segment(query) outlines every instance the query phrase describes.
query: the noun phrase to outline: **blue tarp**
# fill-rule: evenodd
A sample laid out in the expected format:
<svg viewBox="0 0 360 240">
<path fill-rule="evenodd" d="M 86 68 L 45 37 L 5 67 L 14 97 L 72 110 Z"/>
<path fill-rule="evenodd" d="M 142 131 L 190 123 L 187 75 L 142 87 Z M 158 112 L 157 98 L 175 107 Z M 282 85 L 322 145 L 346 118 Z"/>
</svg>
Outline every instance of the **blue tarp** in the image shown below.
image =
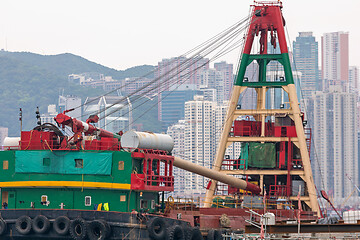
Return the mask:
<svg viewBox="0 0 360 240">
<path fill-rule="evenodd" d="M 83 174 L 106 175 L 111 175 L 112 159 L 112 153 L 79 152 L 66 152 L 58 151 L 54 152 L 46 151 L 16 151 L 15 156 L 15 173 L 42 173 L 65 174 Z"/>
</svg>

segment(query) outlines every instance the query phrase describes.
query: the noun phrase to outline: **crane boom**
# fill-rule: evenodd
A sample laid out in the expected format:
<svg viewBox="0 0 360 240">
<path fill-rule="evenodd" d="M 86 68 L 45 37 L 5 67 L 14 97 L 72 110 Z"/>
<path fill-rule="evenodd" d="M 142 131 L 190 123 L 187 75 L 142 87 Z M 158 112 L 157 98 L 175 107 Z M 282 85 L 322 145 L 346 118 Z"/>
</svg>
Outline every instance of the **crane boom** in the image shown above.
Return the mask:
<svg viewBox="0 0 360 240">
<path fill-rule="evenodd" d="M 82 121 L 75 118 L 71 118 L 70 116 L 66 115 L 66 111 L 64 111 L 64 112 L 57 115 L 54 119 L 57 123 L 63 127 L 68 126 L 72 128 L 72 130 L 75 134 L 78 133 L 83 133 L 86 135 L 95 135 L 101 137 L 105 137 L 121 139 L 121 136 L 118 134 L 112 133 L 106 130 L 99 128 L 96 127 L 90 124 L 92 122 L 97 122 L 98 118 L 97 116 L 92 116 L 85 122 Z"/>
</svg>

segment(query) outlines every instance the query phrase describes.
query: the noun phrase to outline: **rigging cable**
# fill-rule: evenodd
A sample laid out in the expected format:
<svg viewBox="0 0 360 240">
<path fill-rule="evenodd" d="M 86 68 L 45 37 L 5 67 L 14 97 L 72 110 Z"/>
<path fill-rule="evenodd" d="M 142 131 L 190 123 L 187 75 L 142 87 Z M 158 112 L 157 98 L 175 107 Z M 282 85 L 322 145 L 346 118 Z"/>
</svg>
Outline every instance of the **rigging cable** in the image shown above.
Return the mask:
<svg viewBox="0 0 360 240">
<path fill-rule="evenodd" d="M 187 80 L 199 69 L 200 69 L 207 64 L 212 61 L 228 53 L 228 52 L 234 50 L 232 49 L 227 49 L 227 51 L 221 54 L 217 54 L 216 58 L 209 60 L 205 63 L 195 69 L 191 72 L 187 74 L 188 76 L 182 80 L 180 79 L 175 81 L 171 86 L 178 84 L 180 81 L 181 83 L 180 84 L 184 83 Z M 163 97 L 161 99 L 160 96 L 157 104 L 159 103 L 173 92 L 178 88 L 181 86 L 179 84 L 176 88 L 170 91 L 168 91 L 169 93 Z M 130 112 L 146 103 L 147 102 L 151 100 L 152 99 L 149 99 L 147 100 L 133 109 L 128 111 L 129 112 L 124 113 L 120 116 L 118 118 L 122 117 L 126 115 Z M 153 108 L 154 107 L 157 105 L 155 104 L 151 107 L 139 117 L 131 122 L 130 125 L 132 124 L 138 119 Z M 107 116 L 115 112 L 115 110 L 106 115 Z M 233 48 L 237 48 L 237 46 L 234 47 L 234 43 L 231 47 Z M 167 90 L 165 89 L 166 90 L 159 92 L 161 93 Z M 112 120 L 114 121 L 118 120 L 116 119 Z M 239 44 L 237 41 L 236 44 Z M 122 106 L 120 109 L 123 108 Z M 107 123 L 105 126 L 108 125 Z M 110 121 L 109 124 L 111 123 Z"/>
<path fill-rule="evenodd" d="M 225 54 L 226 54 L 239 46 L 236 46 L 242 43 L 243 39 L 241 40 L 236 42 L 226 48 L 226 45 L 223 49 L 223 52 L 218 52 L 218 54 L 214 56 L 214 59 L 217 59 L 218 58 Z M 233 34 L 224 41 L 225 44 L 227 40 L 228 42 L 230 37 L 235 37 L 245 29 L 243 28 Z M 109 115 L 115 112 L 117 110 L 114 110 L 114 111 L 106 115 Z M 216 48 L 211 50 L 212 53 L 212 51 L 216 50 L 217 46 Z M 188 69 L 186 68 L 181 71 Z M 227 44 L 228 46 L 231 42 Z M 129 103 L 125 104 L 128 105 L 128 104 Z M 124 116 L 124 115 L 125 114 L 121 115 Z M 151 99 L 147 100 L 148 101 Z M 221 44 L 223 44 L 222 42 Z M 210 52 L 209 53 L 206 54 L 209 54 Z M 212 61 L 213 59 L 212 60 L 209 61 Z M 114 120 L 116 120 L 115 118 Z"/>
<path fill-rule="evenodd" d="M 217 39 L 227 34 L 237 27 L 240 26 L 250 18 L 250 16 L 248 16 L 243 19 L 239 21 L 223 31 L 213 37 L 201 44 L 197 46 L 185 53 L 179 56 L 180 57 L 186 56 L 187 55 L 201 48 L 210 42 L 210 43 L 216 41 L 216 39 Z M 94 98 L 87 102 L 85 102 L 82 104 L 74 108 L 75 109 L 86 105 L 99 99 L 104 96 L 108 95 L 117 91 L 120 90 L 128 85 L 132 84 L 132 83 L 137 81 L 139 79 L 146 77 L 155 72 L 155 70 L 153 70 L 148 73 L 142 76 L 143 77 L 136 78 L 132 81 L 126 85 L 114 89 L 100 96 Z M 156 80 L 158 79 L 153 79 Z"/>
<path fill-rule="evenodd" d="M 196 63 L 201 60 L 205 56 L 216 50 L 218 47 L 230 40 L 240 32 L 244 29 L 240 29 L 233 33 L 229 36 L 224 35 L 225 39 L 223 40 L 219 39 L 212 43 L 204 49 L 198 52 L 192 56 L 183 63 L 177 66 L 173 67 L 170 71 L 171 73 L 173 70 L 177 70 L 179 67 L 181 68 L 180 73 L 188 69 L 188 67 L 189 67 L 195 64 L 191 61 L 195 58 L 196 60 L 197 58 Z M 100 113 L 124 100 L 131 95 L 133 95 L 137 92 L 133 92 L 127 96 L 100 111 Z M 156 79 L 148 84 L 137 90 L 141 91 L 152 84 L 153 82 L 158 81 L 162 79 L 162 77 L 158 78 L 160 79 Z M 150 89 L 150 92 L 159 88 L 155 85 L 154 87 Z M 206 50 L 206 52 L 200 57 L 199 55 Z M 177 75 L 172 75 L 172 76 L 169 80 L 176 76 Z M 166 72 L 164 75 L 166 76 L 170 72 Z M 162 83 L 166 82 L 165 81 L 164 79 Z M 113 110 L 114 113 L 117 110 Z"/>
</svg>

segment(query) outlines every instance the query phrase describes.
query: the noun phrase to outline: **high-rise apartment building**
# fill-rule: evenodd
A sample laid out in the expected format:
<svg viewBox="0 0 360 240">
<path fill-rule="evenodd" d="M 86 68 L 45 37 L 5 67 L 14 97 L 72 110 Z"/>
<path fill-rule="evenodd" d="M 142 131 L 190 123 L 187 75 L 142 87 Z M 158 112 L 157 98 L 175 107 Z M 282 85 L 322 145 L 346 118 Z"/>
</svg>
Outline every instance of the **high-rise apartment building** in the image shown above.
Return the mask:
<svg viewBox="0 0 360 240">
<path fill-rule="evenodd" d="M 174 148 L 172 152 L 174 156 L 180 157 L 204 167 L 211 168 L 217 148 L 225 118 L 228 105 L 226 101 L 223 105 L 219 105 L 215 102 L 206 100 L 204 96 L 195 95 L 193 100 L 185 102 L 185 119 L 181 120 L 169 127 L 167 132 L 174 140 Z M 207 178 L 174 167 L 174 174 L 176 179 L 175 184 L 174 195 L 194 197 L 204 194 L 209 180 Z M 240 143 L 233 143 L 226 151 L 226 155 L 231 159 L 238 159 L 240 155 Z"/>
<path fill-rule="evenodd" d="M 227 108 L 228 110 L 229 101 L 226 101 L 222 103 L 224 104 L 219 105 L 216 107 L 215 116 L 216 121 L 214 135 L 215 133 L 216 139 L 215 144 L 216 152 L 218 146 L 223 128 L 226 121 L 230 121 L 226 118 Z M 229 159 L 238 159 L 240 155 L 241 151 L 241 146 L 240 142 L 234 142 L 226 149 L 225 154 Z"/>
<path fill-rule="evenodd" d="M 184 85 L 173 87 L 168 90 L 170 91 L 165 91 L 161 93 L 161 114 L 162 128 L 164 132 L 171 125 L 175 123 L 179 120 L 184 118 L 184 103 L 193 99 L 195 95 L 200 95 L 201 93 L 197 88 L 197 86 L 193 84 L 184 84 Z"/>
<path fill-rule="evenodd" d="M 215 128 L 215 117 L 214 115 L 216 107 L 216 102 L 205 101 L 203 96 L 194 96 L 194 100 L 185 103 L 185 123 L 186 123 L 184 136 L 185 140 L 184 154 L 185 160 L 188 160 L 205 167 L 210 168 L 215 154 L 215 136 L 213 132 Z M 205 193 L 206 187 L 208 181 L 205 177 L 190 173 L 184 174 L 190 179 L 185 186 L 185 189 L 195 195 L 200 195 Z"/>
<path fill-rule="evenodd" d="M 359 79 L 359 67 L 355 66 L 350 66 L 349 69 L 349 88 L 350 92 L 357 93 L 359 96 Z"/>
<path fill-rule="evenodd" d="M 266 93 L 266 108 L 269 109 L 276 109 L 283 108 L 282 104 L 289 104 L 289 101 L 288 94 L 281 89 L 279 88 L 270 88 Z M 302 80 L 302 73 L 298 71 L 293 71 L 293 77 L 296 88 L 296 92 L 299 99 L 301 103 L 303 98 L 302 93 L 301 88 L 300 88 Z M 282 81 L 282 79 L 285 79 L 285 72 L 283 71 L 268 71 L 266 75 L 267 81 Z"/>
<path fill-rule="evenodd" d="M 184 159 L 205 167 L 210 168 L 214 157 L 216 146 L 215 147 L 216 139 L 214 132 L 216 124 L 215 114 L 217 103 L 216 102 L 204 100 L 204 96 L 196 95 L 194 99 L 185 103 L 185 118 L 177 123 L 169 127 L 167 133 L 171 135 L 174 139 L 175 144 L 173 152 L 173 155 L 178 156 Z M 180 182 L 175 185 L 175 189 L 174 194 L 184 196 L 199 196 L 205 194 L 208 179 L 202 176 L 175 168 L 174 173 L 176 180 Z"/>
<path fill-rule="evenodd" d="M 348 91 L 349 85 L 349 32 L 333 32 L 331 33 L 325 33 L 322 37 L 322 62 L 321 66 L 322 68 L 323 90 L 327 90 L 330 85 L 341 85 L 344 90 Z"/>
<path fill-rule="evenodd" d="M 162 111 L 161 113 L 162 105 L 161 97 L 163 91 L 169 91 L 172 87 L 177 86 L 183 84 L 193 84 L 199 87 L 200 75 L 204 70 L 209 69 L 209 59 L 201 57 L 185 58 L 187 57 L 175 57 L 170 59 L 163 59 L 160 63 L 159 61 L 157 66 L 154 71 L 154 76 L 157 83 L 157 92 L 159 100 L 158 107 L 158 120 L 162 120 Z"/>
<path fill-rule="evenodd" d="M 257 100 L 257 95 L 254 89 L 252 88 L 247 88 L 241 95 L 239 102 L 240 107 L 244 109 L 254 109 L 256 108 Z M 244 78 L 251 82 L 258 81 L 259 71 L 257 62 L 253 61 L 254 62 L 250 63 L 246 70 Z"/>
<path fill-rule="evenodd" d="M 357 114 L 357 108 L 356 106 L 357 98 L 356 94 L 343 91 L 342 86 L 330 86 L 328 91 L 324 92 L 319 91 L 315 93 L 311 102 L 310 108 L 313 130 L 313 138 L 315 149 L 315 157 L 312 161 L 315 182 L 318 188 L 324 189 L 328 191 L 333 195 L 335 203 L 339 204 L 350 195 L 354 187 L 349 178 L 358 184 L 358 143 L 357 122 L 356 118 Z"/>
<path fill-rule="evenodd" d="M 158 83 L 158 87 L 159 91 L 164 90 L 169 90 L 170 87 L 177 84 L 198 84 L 200 77 L 201 72 L 204 70 L 209 69 L 209 61 L 207 58 L 197 57 L 192 58 L 180 57 L 175 57 L 170 59 L 164 59 L 159 63 L 154 72 L 155 79 L 159 79 Z"/>
<path fill-rule="evenodd" d="M 123 84 L 121 88 L 123 93 L 125 93 L 122 95 L 130 95 L 128 94 L 134 95 L 138 95 L 147 96 L 151 97 L 151 96 L 156 94 L 157 90 L 156 89 L 152 89 L 153 87 L 151 83 L 154 79 L 142 77 L 133 77 L 129 78 L 125 78 L 123 81 L 122 79 L 122 84 Z"/>
<path fill-rule="evenodd" d="M 177 123 L 172 125 L 173 126 L 168 127 L 167 134 L 171 136 L 173 138 L 174 142 L 174 147 L 172 151 L 172 155 L 177 157 L 184 158 L 185 140 L 185 120 L 179 120 Z M 174 194 L 176 195 L 180 195 L 184 194 L 184 187 L 187 181 L 187 178 L 185 177 L 186 171 L 180 168 L 174 167 L 173 172 L 175 178 L 174 185 Z M 190 176 L 187 177 L 190 178 Z"/>
<path fill-rule="evenodd" d="M 293 52 L 294 70 L 301 72 L 301 86 L 303 98 L 311 98 L 313 92 L 321 90 L 321 84 L 319 78 L 318 50 L 318 43 L 315 39 L 311 32 L 299 32 L 299 35 L 293 43 Z"/>
<path fill-rule="evenodd" d="M 224 96 L 224 100 L 226 101 L 230 99 L 231 92 L 233 85 L 234 78 L 233 71 L 233 64 L 229 64 L 224 61 L 218 63 L 214 63 L 214 68 L 218 71 L 222 72 L 223 74 L 224 79 L 223 82 Z"/>
<path fill-rule="evenodd" d="M 224 73 L 216 70 L 214 69 L 207 69 L 202 72 L 200 76 L 200 80 L 199 82 L 201 86 L 207 88 L 212 89 L 216 89 L 216 100 L 215 100 L 218 104 L 222 104 L 224 100 L 225 94 L 224 87 Z"/>
<path fill-rule="evenodd" d="M 360 88 L 359 83 L 360 85 L 359 79 L 360 81 L 359 74 L 359 67 L 355 66 L 350 66 L 349 69 L 349 92 L 354 93 L 357 95 L 358 102 L 357 105 L 358 112 L 357 113 L 357 122 L 358 130 L 360 131 L 360 100 L 359 96 L 360 92 Z"/>
</svg>

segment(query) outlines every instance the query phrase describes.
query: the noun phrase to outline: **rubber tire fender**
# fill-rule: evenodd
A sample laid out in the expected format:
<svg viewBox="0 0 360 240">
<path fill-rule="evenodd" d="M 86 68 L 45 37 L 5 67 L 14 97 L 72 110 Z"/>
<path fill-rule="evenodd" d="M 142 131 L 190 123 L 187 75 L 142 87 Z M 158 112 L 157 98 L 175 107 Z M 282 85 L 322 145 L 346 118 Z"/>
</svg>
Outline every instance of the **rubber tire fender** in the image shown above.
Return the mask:
<svg viewBox="0 0 360 240">
<path fill-rule="evenodd" d="M 35 233 L 42 234 L 46 233 L 50 228 L 50 222 L 46 216 L 42 215 L 37 215 L 32 221 L 32 227 Z M 39 223 L 42 223 L 42 227 L 39 226 Z"/>
<path fill-rule="evenodd" d="M 184 232 L 185 240 L 191 240 L 193 235 L 192 229 L 193 228 L 189 225 L 183 227 Z"/>
<path fill-rule="evenodd" d="M 222 240 L 222 235 L 220 231 L 213 229 L 212 229 L 208 231 L 207 240 Z"/>
<path fill-rule="evenodd" d="M 81 218 L 77 218 L 70 223 L 70 229 L 69 229 L 71 237 L 75 240 L 82 240 L 86 238 L 87 234 L 88 227 L 87 224 L 85 220 Z"/>
<path fill-rule="evenodd" d="M 190 240 L 199 240 L 203 239 L 202 233 L 201 232 L 199 228 L 197 227 L 196 227 L 192 229 L 192 236 Z"/>
<path fill-rule="evenodd" d="M 104 223 L 104 224 L 107 230 L 107 236 L 105 237 L 110 237 L 111 233 L 111 227 L 107 222 L 106 220 L 102 219 L 98 220 L 101 221 Z"/>
<path fill-rule="evenodd" d="M 15 223 L 15 227 L 17 231 L 18 232 L 23 235 L 26 235 L 30 233 L 32 226 L 32 221 L 30 217 L 26 215 L 23 215 L 17 219 Z M 24 222 L 26 224 L 25 226 L 27 227 L 23 228 L 23 226 Z"/>
<path fill-rule="evenodd" d="M 154 240 L 165 240 L 167 235 L 166 230 L 166 224 L 163 218 L 159 217 L 156 217 L 151 220 L 147 222 L 147 228 L 150 238 Z"/>
<path fill-rule="evenodd" d="M 60 216 L 56 218 L 53 224 L 54 231 L 59 235 L 63 236 L 68 234 L 70 226 L 70 219 L 68 217 L 64 216 Z M 64 226 L 62 229 L 62 225 L 64 225 Z"/>
<path fill-rule="evenodd" d="M 93 220 L 88 226 L 88 232 L 87 230 L 88 238 L 91 240 L 103 240 L 107 238 L 108 236 L 108 229 L 106 225 L 106 222 L 101 220 Z M 98 233 L 100 234 L 97 234 Z"/>
<path fill-rule="evenodd" d="M 185 238 L 184 231 L 182 227 L 178 225 L 174 225 L 176 226 L 171 226 L 168 230 L 168 238 L 166 239 L 171 240 L 185 240 Z"/>
<path fill-rule="evenodd" d="M 2 219 L 0 219 L 0 236 L 6 233 L 7 229 L 7 223 Z"/>
</svg>

